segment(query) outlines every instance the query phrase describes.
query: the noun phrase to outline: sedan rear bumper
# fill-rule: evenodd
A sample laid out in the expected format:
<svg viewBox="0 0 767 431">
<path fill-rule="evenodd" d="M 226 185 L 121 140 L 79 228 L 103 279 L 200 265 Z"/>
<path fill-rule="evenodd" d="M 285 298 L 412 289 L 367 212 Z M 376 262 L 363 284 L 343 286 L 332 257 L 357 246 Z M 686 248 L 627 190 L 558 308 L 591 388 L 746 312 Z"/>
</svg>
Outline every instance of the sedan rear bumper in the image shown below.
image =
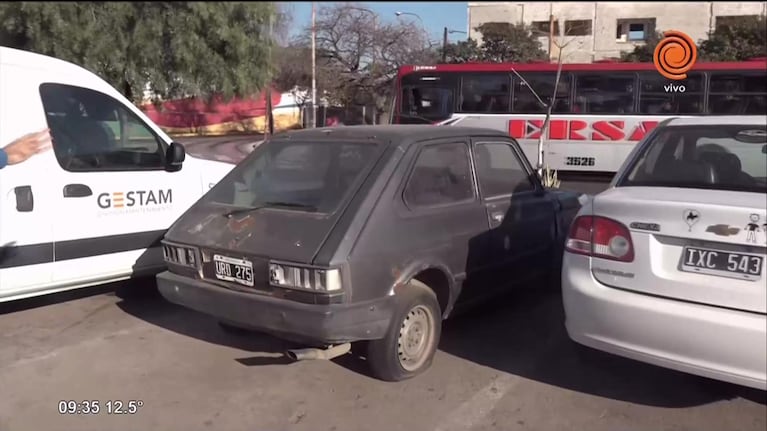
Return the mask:
<svg viewBox="0 0 767 431">
<path fill-rule="evenodd" d="M 562 276 L 563 299 L 566 316 L 566 328 L 570 338 L 579 343 L 599 350 L 667 368 L 767 391 L 767 316 L 763 315 L 651 296 L 609 287 L 596 280 L 591 273 L 589 257 L 565 253 Z"/>
</svg>

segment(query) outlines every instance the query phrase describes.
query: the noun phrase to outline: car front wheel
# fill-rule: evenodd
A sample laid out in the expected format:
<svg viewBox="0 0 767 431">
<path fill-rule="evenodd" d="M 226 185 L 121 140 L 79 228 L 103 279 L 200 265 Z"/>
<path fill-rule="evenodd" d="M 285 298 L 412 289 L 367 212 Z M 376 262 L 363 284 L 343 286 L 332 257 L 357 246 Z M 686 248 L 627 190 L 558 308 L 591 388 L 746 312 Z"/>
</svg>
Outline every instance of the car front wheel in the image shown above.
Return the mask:
<svg viewBox="0 0 767 431">
<path fill-rule="evenodd" d="M 399 381 L 411 378 L 421 373 L 430 367 L 438 345 L 441 333 L 441 310 L 436 296 L 430 288 L 417 280 L 413 280 L 395 296 L 397 305 L 390 328 L 383 339 L 368 341 L 367 358 L 372 372 L 377 378 L 387 381 Z"/>
</svg>

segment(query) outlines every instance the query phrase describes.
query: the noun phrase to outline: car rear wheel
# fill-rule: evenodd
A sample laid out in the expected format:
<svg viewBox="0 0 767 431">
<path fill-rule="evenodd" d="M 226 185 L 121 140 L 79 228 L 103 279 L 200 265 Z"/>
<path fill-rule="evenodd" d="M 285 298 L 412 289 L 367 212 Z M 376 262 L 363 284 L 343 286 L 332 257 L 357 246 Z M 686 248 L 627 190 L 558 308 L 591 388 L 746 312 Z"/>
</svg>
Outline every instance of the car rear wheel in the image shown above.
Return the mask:
<svg viewBox="0 0 767 431">
<path fill-rule="evenodd" d="M 387 381 L 399 381 L 411 378 L 421 373 L 430 367 L 441 335 L 441 310 L 435 293 L 427 286 L 413 279 L 409 285 L 396 295 L 397 307 L 390 327 L 384 339 L 368 341 L 367 358 L 372 372 L 377 378 Z"/>
</svg>

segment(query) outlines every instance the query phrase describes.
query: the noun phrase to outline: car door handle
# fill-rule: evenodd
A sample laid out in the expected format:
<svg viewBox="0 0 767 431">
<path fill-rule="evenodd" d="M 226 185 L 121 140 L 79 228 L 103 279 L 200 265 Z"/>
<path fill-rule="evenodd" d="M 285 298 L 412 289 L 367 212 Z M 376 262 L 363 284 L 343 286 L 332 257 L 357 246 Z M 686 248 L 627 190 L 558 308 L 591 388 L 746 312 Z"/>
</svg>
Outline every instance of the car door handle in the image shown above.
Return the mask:
<svg viewBox="0 0 767 431">
<path fill-rule="evenodd" d="M 84 197 L 91 196 L 93 193 L 89 186 L 82 184 L 69 184 L 64 186 L 63 193 L 64 198 L 71 198 Z"/>
<path fill-rule="evenodd" d="M 18 186 L 14 188 L 14 192 L 16 197 L 16 207 L 17 211 L 22 212 L 29 212 L 33 211 L 34 205 L 34 199 L 32 191 L 31 186 L 26 185 L 24 186 Z"/>
<path fill-rule="evenodd" d="M 496 213 L 492 213 L 491 216 L 492 220 L 499 223 L 503 221 L 504 217 L 504 214 L 501 212 L 494 212 Z"/>
</svg>

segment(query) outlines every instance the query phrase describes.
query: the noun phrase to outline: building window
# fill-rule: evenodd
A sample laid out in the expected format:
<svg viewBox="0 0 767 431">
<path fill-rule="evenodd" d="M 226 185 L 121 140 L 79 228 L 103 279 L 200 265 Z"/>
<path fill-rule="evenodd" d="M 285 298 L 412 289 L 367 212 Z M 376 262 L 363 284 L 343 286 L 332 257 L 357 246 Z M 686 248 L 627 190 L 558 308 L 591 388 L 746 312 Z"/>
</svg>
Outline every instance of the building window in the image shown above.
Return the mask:
<svg viewBox="0 0 767 431">
<path fill-rule="evenodd" d="M 629 23 L 628 39 L 632 41 L 640 41 L 645 40 L 646 36 L 645 27 L 645 23 Z"/>
<path fill-rule="evenodd" d="M 723 27 L 729 27 L 736 24 L 741 24 L 746 20 L 754 20 L 758 19 L 759 15 L 744 15 L 740 16 L 715 16 L 715 25 L 717 30 Z"/>
<path fill-rule="evenodd" d="M 569 20 L 565 22 L 565 36 L 587 36 L 592 34 L 592 20 Z"/>
<path fill-rule="evenodd" d="M 543 34 L 545 35 L 549 35 L 551 31 L 551 24 L 549 20 L 545 21 L 532 21 L 532 29 L 534 34 L 539 35 Z M 558 21 L 554 21 L 554 26 L 553 35 L 559 35 Z"/>
<path fill-rule="evenodd" d="M 655 28 L 655 19 L 634 19 L 630 20 L 618 20 L 616 28 L 616 39 L 625 42 L 632 41 L 630 42 L 646 41 Z"/>
</svg>

